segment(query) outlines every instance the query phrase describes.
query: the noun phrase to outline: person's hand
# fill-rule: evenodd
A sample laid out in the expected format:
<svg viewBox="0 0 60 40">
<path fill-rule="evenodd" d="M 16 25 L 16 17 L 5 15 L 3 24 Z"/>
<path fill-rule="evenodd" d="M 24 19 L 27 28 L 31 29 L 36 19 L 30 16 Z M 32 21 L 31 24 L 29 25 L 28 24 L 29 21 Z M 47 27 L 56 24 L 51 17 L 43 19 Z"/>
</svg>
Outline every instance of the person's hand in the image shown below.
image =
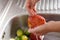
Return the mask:
<svg viewBox="0 0 60 40">
<path fill-rule="evenodd" d="M 36 3 L 40 0 L 27 0 L 26 5 L 26 9 L 27 7 L 28 12 L 32 14 L 32 13 L 36 13 L 35 7 Z"/>
<path fill-rule="evenodd" d="M 28 30 L 28 32 L 32 33 L 36 33 L 38 35 L 43 35 L 49 33 L 47 32 L 51 32 L 55 30 L 55 25 L 54 27 L 55 23 L 54 21 L 51 21 L 47 23 L 34 28 Z M 54 28 L 54 29 L 53 30 L 53 28 Z"/>
</svg>

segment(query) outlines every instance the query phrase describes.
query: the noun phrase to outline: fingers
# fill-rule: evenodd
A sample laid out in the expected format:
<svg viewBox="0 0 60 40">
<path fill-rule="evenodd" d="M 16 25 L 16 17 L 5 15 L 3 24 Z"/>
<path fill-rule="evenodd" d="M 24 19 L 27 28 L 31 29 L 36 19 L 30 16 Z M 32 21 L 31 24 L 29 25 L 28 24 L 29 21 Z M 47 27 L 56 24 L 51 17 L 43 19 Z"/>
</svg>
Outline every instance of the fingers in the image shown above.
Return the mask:
<svg viewBox="0 0 60 40">
<path fill-rule="evenodd" d="M 36 32 L 40 31 L 45 28 L 44 25 L 39 25 L 41 26 L 38 26 L 34 28 L 31 28 L 27 31 L 32 32 Z"/>
<path fill-rule="evenodd" d="M 26 6 L 29 10 L 30 7 L 31 9 L 35 8 L 36 3 L 40 0 L 27 0 L 26 5 Z"/>
<path fill-rule="evenodd" d="M 28 12 L 32 14 L 32 13 L 36 13 L 35 6 L 37 1 L 35 0 L 27 0 L 26 5 L 26 9 L 27 7 Z"/>
<path fill-rule="evenodd" d="M 28 32 L 32 33 L 36 33 L 38 35 L 43 35 L 49 32 L 46 30 L 45 24 L 40 26 L 39 26 L 28 30 Z"/>
<path fill-rule="evenodd" d="M 31 16 L 32 15 L 36 15 L 36 13 L 37 13 L 35 9 L 27 8 L 27 9 Z"/>
<path fill-rule="evenodd" d="M 40 25 L 39 27 L 32 28 L 31 30 L 31 27 L 28 31 L 32 33 L 38 32 L 42 30 L 43 29 Z"/>
<path fill-rule="evenodd" d="M 27 9 L 29 13 L 32 13 L 31 9 L 31 5 L 30 0 L 27 0 L 26 6 L 26 10 Z"/>
</svg>

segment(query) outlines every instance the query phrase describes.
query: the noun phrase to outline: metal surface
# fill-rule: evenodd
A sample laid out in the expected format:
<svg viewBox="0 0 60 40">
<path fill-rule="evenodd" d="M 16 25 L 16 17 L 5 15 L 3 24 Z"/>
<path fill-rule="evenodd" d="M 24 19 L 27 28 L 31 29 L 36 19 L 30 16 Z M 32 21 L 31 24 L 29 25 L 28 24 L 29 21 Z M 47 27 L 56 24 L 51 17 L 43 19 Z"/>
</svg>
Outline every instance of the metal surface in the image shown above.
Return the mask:
<svg viewBox="0 0 60 40">
<path fill-rule="evenodd" d="M 5 7 L 7 4 L 7 2 L 10 0 L 0 0 L 0 12 L 3 11 Z M 2 13 L 0 13 L 0 14 L 1 14 Z"/>
<path fill-rule="evenodd" d="M 37 3 L 36 8 L 38 13 L 59 13 L 60 15 L 60 4 L 59 6 L 60 2 L 59 0 L 41 0 Z M 21 8 L 25 10 L 26 8 L 26 0 L 17 0 L 16 3 L 17 1 L 16 5 Z"/>
<path fill-rule="evenodd" d="M 12 25 L 15 25 L 11 22 L 14 21 L 15 22 L 14 20 L 16 20 L 14 19 L 15 18 L 17 17 L 18 18 L 17 21 L 20 21 L 18 20 L 21 16 L 25 15 L 26 16 L 28 15 L 28 12 L 26 11 L 26 9 L 25 9 L 25 4 L 27 3 L 24 1 L 24 3 L 23 3 L 23 0 L 14 0 L 13 2 L 10 1 L 10 3 L 9 4 L 10 6 L 9 5 L 7 11 L 5 10 L 3 13 L 5 13 L 5 15 L 3 14 L 3 16 L 2 16 L 2 20 L 0 25 L 0 31 L 2 32 L 0 33 L 0 38 L 2 38 L 2 36 L 5 31 L 5 34 L 7 34 L 5 35 L 5 40 L 7 39 L 8 40 L 12 36 L 10 35 L 10 30 L 12 30 L 10 29 Z M 45 8 L 42 8 L 42 6 L 41 6 L 40 7 L 37 5 L 37 7 L 40 13 L 37 13 L 37 14 L 42 14 L 46 18 L 47 21 L 50 21 L 50 20 L 60 20 L 60 11 L 57 11 L 58 10 L 58 8 L 60 9 L 59 7 L 60 7 L 59 5 L 60 4 L 58 0 L 58 8 L 56 9 L 53 8 L 53 6 L 51 6 L 51 9 L 50 6 L 49 7 L 47 10 L 46 7 Z M 45 5 L 49 3 L 50 5 L 52 4 L 53 5 L 54 3 L 53 3 L 53 0 L 51 0 L 51 2 L 47 2 L 47 1 L 50 1 L 50 0 L 46 0 L 45 2 L 44 0 L 41 0 L 40 5 L 42 5 L 43 3 L 42 1 L 44 1 Z M 6 36 L 9 37 L 9 38 L 6 38 Z M 22 5 L 22 2 L 24 5 Z M 55 10 L 54 12 L 53 10 Z M 18 15 L 19 17 L 17 17 Z M 48 37 L 47 35 L 46 37 Z M 12 23 L 12 25 L 11 24 Z M 52 3 L 51 2 L 52 2 Z M 51 3 L 51 4 L 50 3 Z M 44 6 L 44 5 L 43 5 Z M 48 6 L 48 5 L 47 5 Z M 7 7 L 6 7 L 7 8 Z M 39 8 L 40 8 L 40 9 Z M 42 9 L 41 8 L 42 8 Z M 6 12 L 5 11 L 6 11 Z M 45 15 L 45 16 L 44 15 Z M 12 19 L 13 19 L 13 20 Z M 12 21 L 11 20 L 12 20 Z M 19 23 L 18 23 L 19 24 Z M 54 34 L 54 33 L 53 33 Z M 8 34 L 8 35 L 7 35 Z M 53 37 L 53 36 L 52 37 Z"/>
<path fill-rule="evenodd" d="M 17 31 L 17 29 L 19 29 L 19 28 L 23 28 L 23 30 L 26 30 L 26 28 L 28 28 L 28 25 L 27 24 L 28 15 L 22 15 L 20 16 L 20 15 L 18 15 L 14 17 L 7 24 L 4 32 L 5 32 L 5 34 L 3 40 L 9 40 L 10 38 L 14 38 L 16 36 L 16 31 Z M 54 15 L 54 14 L 39 14 L 39 15 L 42 15 L 44 17 L 45 17 L 47 22 L 51 20 L 54 20 L 54 21 L 60 21 L 60 15 Z M 44 40 L 48 40 L 48 39 L 54 40 L 54 39 L 60 39 L 57 35 L 59 35 L 60 36 L 60 33 L 54 33 L 54 32 L 44 36 L 47 36 L 44 38 Z M 56 38 L 54 38 L 55 36 Z M 52 38 L 54 38 L 54 39 L 52 39 Z M 48 36 L 48 39 L 47 39 Z M 49 36 L 49 35 L 51 35 Z M 51 37 L 53 37 L 51 38 Z M 21 25 L 22 24 L 22 25 Z M 50 38 L 49 38 L 50 37 Z"/>
<path fill-rule="evenodd" d="M 39 5 L 37 6 L 41 6 L 42 10 L 46 11 L 47 9 L 47 11 L 50 10 L 58 10 L 59 3 L 57 2 L 60 0 L 39 0 L 41 1 L 41 5 Z"/>
<path fill-rule="evenodd" d="M 40 6 L 36 8 L 41 11 L 41 10 L 45 11 L 48 10 L 46 11 L 51 10 L 56 10 L 60 9 L 60 5 L 59 7 L 60 1 L 58 0 L 39 0 L 41 1 L 37 3 L 41 4 L 36 6 Z M 17 4 L 21 7 L 24 8 L 26 1 L 24 0 L 18 0 Z"/>
</svg>

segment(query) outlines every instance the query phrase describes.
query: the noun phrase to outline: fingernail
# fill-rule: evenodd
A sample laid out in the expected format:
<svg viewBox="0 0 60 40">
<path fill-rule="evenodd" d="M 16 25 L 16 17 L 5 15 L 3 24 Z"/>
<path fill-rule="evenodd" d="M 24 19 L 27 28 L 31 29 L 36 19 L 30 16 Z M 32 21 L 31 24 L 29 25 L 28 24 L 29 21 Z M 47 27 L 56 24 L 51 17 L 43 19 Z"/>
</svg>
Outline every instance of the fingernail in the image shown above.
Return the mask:
<svg viewBox="0 0 60 40">
<path fill-rule="evenodd" d="M 31 31 L 29 28 L 28 32 L 30 33 Z"/>
</svg>

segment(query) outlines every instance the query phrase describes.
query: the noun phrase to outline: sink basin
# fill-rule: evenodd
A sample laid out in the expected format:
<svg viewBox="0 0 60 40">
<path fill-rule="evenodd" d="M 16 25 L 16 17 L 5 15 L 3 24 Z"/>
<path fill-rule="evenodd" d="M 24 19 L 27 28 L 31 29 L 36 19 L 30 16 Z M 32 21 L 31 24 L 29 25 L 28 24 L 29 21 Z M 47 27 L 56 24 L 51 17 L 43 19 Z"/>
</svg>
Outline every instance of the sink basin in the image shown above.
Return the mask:
<svg viewBox="0 0 60 40">
<path fill-rule="evenodd" d="M 20 27 L 24 27 L 22 29 L 26 30 L 24 29 L 28 28 L 27 23 L 28 15 L 22 15 L 20 16 L 16 16 L 11 19 L 7 25 L 2 37 L 3 40 L 10 40 L 8 39 L 13 38 L 17 35 L 16 34 L 17 29 L 22 28 Z M 60 15 L 56 14 L 37 14 L 39 15 L 43 15 L 41 16 L 45 17 L 47 22 L 51 20 L 58 21 L 60 21 Z"/>
</svg>

